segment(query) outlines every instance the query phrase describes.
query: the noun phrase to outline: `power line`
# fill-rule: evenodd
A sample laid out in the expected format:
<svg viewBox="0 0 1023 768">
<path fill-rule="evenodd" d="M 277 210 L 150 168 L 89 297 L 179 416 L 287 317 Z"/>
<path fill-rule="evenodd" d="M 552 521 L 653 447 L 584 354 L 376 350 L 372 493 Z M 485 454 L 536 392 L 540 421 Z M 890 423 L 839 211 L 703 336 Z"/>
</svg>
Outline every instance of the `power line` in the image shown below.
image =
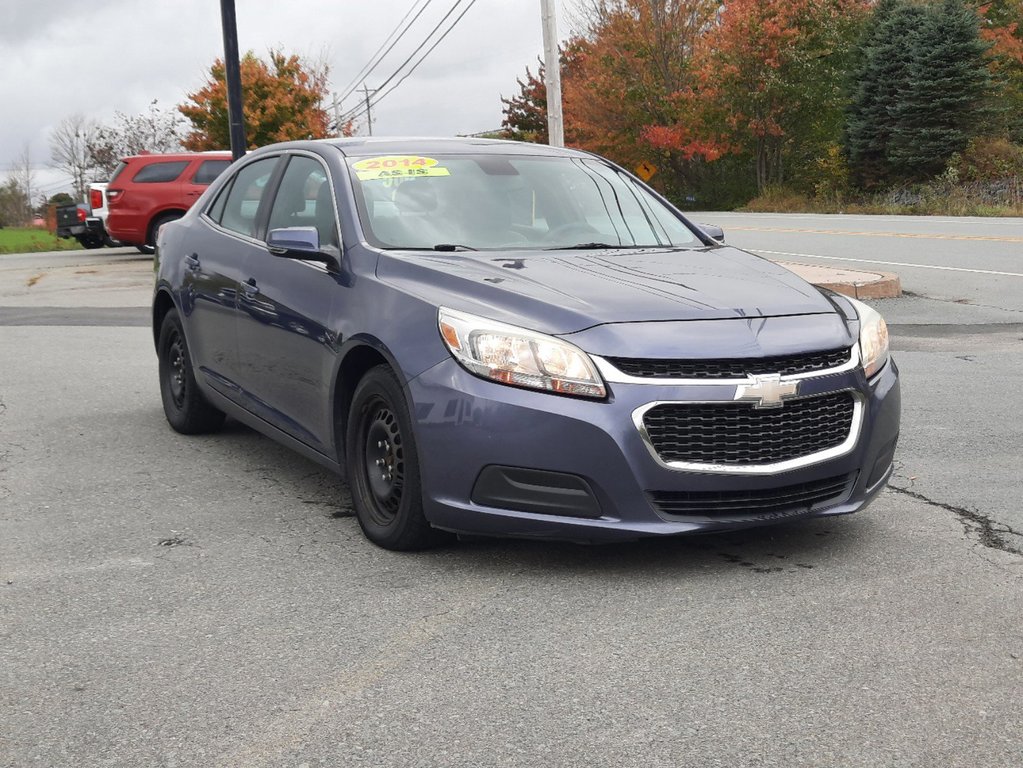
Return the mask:
<svg viewBox="0 0 1023 768">
<path fill-rule="evenodd" d="M 455 0 L 452 6 L 423 40 L 412 52 L 383 83 L 375 89 L 378 92 L 387 86 L 401 71 L 422 49 L 463 1 L 464 0 Z M 353 111 L 356 109 L 363 109 L 360 107 L 349 111 Z M 457 22 L 457 19 L 452 25 Z"/>
<path fill-rule="evenodd" d="M 369 107 L 377 104 L 390 93 L 400 86 L 447 36 L 464 16 L 475 4 L 478 0 L 470 0 L 468 4 L 443 33 L 396 83 L 386 90 L 383 89 L 401 72 L 401 70 L 423 47 L 463 0 L 456 0 L 453 6 L 424 40 L 422 44 L 415 50 L 389 78 L 376 89 L 376 96 L 370 100 L 370 105 L 361 105 L 345 113 L 340 119 L 344 122 L 356 119 L 368 111 Z"/>
<path fill-rule="evenodd" d="M 372 73 L 385 57 L 411 28 L 411 27 L 434 0 L 425 0 L 425 2 L 419 9 L 415 16 L 386 49 L 383 49 L 412 13 L 416 6 L 414 3 L 366 64 L 352 80 L 342 89 L 343 93 L 338 101 L 342 101 L 356 90 L 359 82 L 364 80 L 368 75 Z"/>
</svg>

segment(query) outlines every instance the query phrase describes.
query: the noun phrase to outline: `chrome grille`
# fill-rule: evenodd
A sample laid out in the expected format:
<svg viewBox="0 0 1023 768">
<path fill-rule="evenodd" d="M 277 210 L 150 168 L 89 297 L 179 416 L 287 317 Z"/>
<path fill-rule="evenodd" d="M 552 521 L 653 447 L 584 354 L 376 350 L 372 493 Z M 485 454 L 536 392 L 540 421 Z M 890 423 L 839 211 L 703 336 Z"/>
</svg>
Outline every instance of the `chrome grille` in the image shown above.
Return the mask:
<svg viewBox="0 0 1023 768">
<path fill-rule="evenodd" d="M 652 446 L 663 462 L 727 465 L 736 467 L 766 465 L 805 457 L 842 445 L 850 435 L 855 410 L 853 394 L 845 391 L 787 401 L 782 408 L 758 409 L 747 403 L 661 403 L 647 410 L 643 416 L 643 424 Z"/>
<path fill-rule="evenodd" d="M 629 376 L 647 378 L 671 378 L 690 379 L 713 378 L 744 378 L 750 375 L 777 374 L 785 376 L 823 371 L 839 367 L 848 362 L 851 356 L 850 347 L 833 350 L 793 355 L 753 358 L 702 359 L 647 359 L 610 357 L 606 358 L 613 366 Z"/>
</svg>

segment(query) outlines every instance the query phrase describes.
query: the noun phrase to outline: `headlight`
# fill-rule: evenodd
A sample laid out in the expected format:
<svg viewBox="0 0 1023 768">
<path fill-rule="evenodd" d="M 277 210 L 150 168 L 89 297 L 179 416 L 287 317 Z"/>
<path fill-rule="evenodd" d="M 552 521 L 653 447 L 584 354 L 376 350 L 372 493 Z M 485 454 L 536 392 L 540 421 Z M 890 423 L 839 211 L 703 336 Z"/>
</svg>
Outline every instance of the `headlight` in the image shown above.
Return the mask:
<svg viewBox="0 0 1023 768">
<path fill-rule="evenodd" d="M 601 377 L 587 354 L 573 345 L 556 338 L 472 315 L 441 308 L 438 315 L 438 323 L 441 336 L 452 355 L 467 369 L 475 375 L 505 384 L 591 398 L 605 398 L 606 391 Z"/>
<path fill-rule="evenodd" d="M 887 361 L 889 352 L 889 337 L 886 323 L 879 313 L 864 303 L 853 299 L 849 299 L 853 305 L 858 315 L 860 323 L 859 340 L 861 359 L 866 376 L 870 378 L 882 368 Z"/>
</svg>

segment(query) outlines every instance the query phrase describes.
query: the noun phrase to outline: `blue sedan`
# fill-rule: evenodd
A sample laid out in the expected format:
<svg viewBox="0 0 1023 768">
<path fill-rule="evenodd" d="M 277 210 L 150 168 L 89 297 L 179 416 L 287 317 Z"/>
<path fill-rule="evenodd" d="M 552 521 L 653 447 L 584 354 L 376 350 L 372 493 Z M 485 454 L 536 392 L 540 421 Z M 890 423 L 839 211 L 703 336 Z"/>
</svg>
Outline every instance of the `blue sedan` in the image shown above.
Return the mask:
<svg viewBox="0 0 1023 768">
<path fill-rule="evenodd" d="M 286 142 L 250 152 L 215 181 L 184 217 L 159 231 L 153 321 L 163 405 L 170 426 L 185 435 L 214 431 L 230 415 L 346 477 L 359 523 L 369 540 L 387 549 L 419 549 L 453 533 L 606 541 L 731 529 L 861 510 L 877 496 L 891 474 L 900 421 L 900 387 L 882 316 L 860 302 L 813 287 L 780 266 L 723 244 L 630 174 L 592 153 L 483 139 L 369 139 Z"/>
</svg>

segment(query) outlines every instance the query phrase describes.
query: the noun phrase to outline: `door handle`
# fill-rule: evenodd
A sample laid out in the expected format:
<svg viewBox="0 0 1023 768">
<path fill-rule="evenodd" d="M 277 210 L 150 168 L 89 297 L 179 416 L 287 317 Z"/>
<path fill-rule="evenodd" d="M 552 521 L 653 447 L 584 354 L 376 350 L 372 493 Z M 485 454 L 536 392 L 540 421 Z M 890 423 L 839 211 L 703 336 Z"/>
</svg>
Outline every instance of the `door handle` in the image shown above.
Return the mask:
<svg viewBox="0 0 1023 768">
<path fill-rule="evenodd" d="M 251 298 L 256 296 L 260 291 L 259 287 L 258 287 L 254 278 L 250 278 L 240 285 L 247 298 Z"/>
<path fill-rule="evenodd" d="M 184 260 L 186 268 L 189 271 L 193 273 L 198 273 L 200 270 L 200 261 L 197 254 L 193 254 L 189 256 L 186 256 Z"/>
</svg>

